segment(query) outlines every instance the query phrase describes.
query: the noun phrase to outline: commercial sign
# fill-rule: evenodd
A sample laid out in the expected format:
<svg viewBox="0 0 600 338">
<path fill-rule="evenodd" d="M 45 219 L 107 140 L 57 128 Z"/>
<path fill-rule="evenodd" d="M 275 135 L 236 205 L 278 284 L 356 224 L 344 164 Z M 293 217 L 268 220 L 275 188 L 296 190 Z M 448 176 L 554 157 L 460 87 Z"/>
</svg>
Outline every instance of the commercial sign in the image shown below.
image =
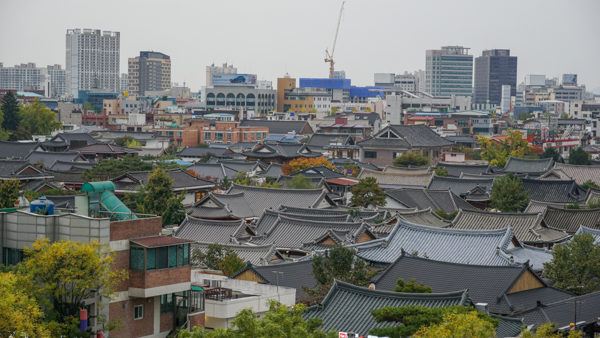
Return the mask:
<svg viewBox="0 0 600 338">
<path fill-rule="evenodd" d="M 212 80 L 213 86 L 256 86 L 257 78 L 255 74 L 212 74 Z"/>
</svg>

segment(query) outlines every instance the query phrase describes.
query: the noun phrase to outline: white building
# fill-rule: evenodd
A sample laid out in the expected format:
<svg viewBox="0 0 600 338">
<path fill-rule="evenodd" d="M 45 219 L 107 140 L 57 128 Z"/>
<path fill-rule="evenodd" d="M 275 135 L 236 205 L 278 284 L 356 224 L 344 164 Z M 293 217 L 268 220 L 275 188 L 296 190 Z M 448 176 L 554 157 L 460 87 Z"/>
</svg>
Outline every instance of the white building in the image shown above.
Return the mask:
<svg viewBox="0 0 600 338">
<path fill-rule="evenodd" d="M 502 85 L 501 90 L 501 111 L 503 114 L 509 112 L 511 109 L 511 86 L 509 85 Z"/>
<path fill-rule="evenodd" d="M 46 75 L 47 73 L 46 82 L 47 96 L 54 98 L 58 98 L 67 94 L 66 83 L 66 73 L 65 69 L 62 69 L 61 65 L 56 64 L 54 65 L 48 65 L 46 69 Z"/>
<path fill-rule="evenodd" d="M 0 89 L 10 89 L 20 91 L 44 90 L 45 86 L 45 75 L 43 69 L 36 67 L 35 63 L 29 63 L 13 66 L 15 67 L 4 67 L 2 63 L 0 63 Z"/>
<path fill-rule="evenodd" d="M 211 64 L 211 65 L 206 67 L 206 87 L 209 88 L 213 86 L 213 75 L 223 75 L 227 74 L 228 75 L 237 74 L 237 68 L 232 65 L 233 64 L 230 65 L 226 63 L 225 63 L 221 66 L 215 66 L 215 64 Z"/>
<path fill-rule="evenodd" d="M 78 95 L 79 90 L 100 89 L 114 92 L 118 92 L 120 85 L 120 73 L 119 69 L 120 51 L 120 33 L 93 29 L 68 29 L 66 35 L 66 64 L 67 90 L 69 94 L 76 98 Z"/>
</svg>

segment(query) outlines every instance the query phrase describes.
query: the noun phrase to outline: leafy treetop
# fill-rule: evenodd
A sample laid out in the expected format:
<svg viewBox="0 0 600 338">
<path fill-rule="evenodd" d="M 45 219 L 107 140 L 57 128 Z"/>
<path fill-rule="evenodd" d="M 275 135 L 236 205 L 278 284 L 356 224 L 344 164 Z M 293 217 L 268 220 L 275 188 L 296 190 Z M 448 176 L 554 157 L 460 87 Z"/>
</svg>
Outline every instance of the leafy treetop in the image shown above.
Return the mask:
<svg viewBox="0 0 600 338">
<path fill-rule="evenodd" d="M 351 205 L 355 207 L 384 206 L 386 203 L 385 194 L 383 190 L 379 186 L 375 178 L 371 177 L 365 177 L 359 181 L 359 183 L 353 186 L 351 191 L 352 191 Z"/>
<path fill-rule="evenodd" d="M 523 211 L 527 205 L 529 201 L 528 195 L 524 188 L 522 180 L 518 177 L 511 174 L 505 176 L 499 177 L 494 180 L 491 197 L 491 206 L 496 209 L 507 212 Z"/>
<path fill-rule="evenodd" d="M 335 171 L 335 166 L 324 156 L 311 158 L 307 157 L 299 157 L 289 161 L 282 166 L 282 171 L 284 175 L 289 175 L 295 172 L 306 169 L 311 168 L 322 166 Z"/>
<path fill-rule="evenodd" d="M 488 161 L 493 166 L 504 167 L 509 157 L 522 157 L 532 152 L 531 149 L 526 140 L 523 139 L 520 131 L 510 131 L 504 139 L 499 140 L 483 137 L 478 137 L 477 140 L 481 147 L 481 158 Z"/>
<path fill-rule="evenodd" d="M 429 159 L 418 152 L 412 151 L 408 151 L 410 152 L 406 152 L 395 158 L 393 162 L 395 166 L 402 167 L 414 166 L 416 167 L 421 166 L 425 166 L 429 164 Z"/>
</svg>

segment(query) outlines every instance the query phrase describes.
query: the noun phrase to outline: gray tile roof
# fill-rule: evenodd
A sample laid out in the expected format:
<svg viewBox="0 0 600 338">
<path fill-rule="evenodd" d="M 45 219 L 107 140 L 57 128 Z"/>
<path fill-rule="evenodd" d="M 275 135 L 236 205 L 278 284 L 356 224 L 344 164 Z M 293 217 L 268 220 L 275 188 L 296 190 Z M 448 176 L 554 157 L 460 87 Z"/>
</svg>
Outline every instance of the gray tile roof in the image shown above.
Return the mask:
<svg viewBox="0 0 600 338">
<path fill-rule="evenodd" d="M 349 213 L 331 214 L 322 214 L 318 212 L 321 210 L 329 210 L 327 209 L 307 209 L 310 210 L 314 210 L 314 213 L 298 213 L 283 211 L 276 211 L 267 209 L 257 221 L 254 227 L 254 232 L 259 236 L 267 233 L 275 224 L 281 216 L 290 218 L 306 220 L 311 220 L 336 223 L 352 221 Z"/>
<path fill-rule="evenodd" d="M 436 227 L 447 227 L 450 223 L 440 218 L 432 212 L 431 208 L 421 210 L 413 211 L 402 211 L 400 210 L 396 211 L 396 215 L 401 218 L 411 223 L 431 226 Z"/>
<path fill-rule="evenodd" d="M 549 322 L 555 323 L 558 328 L 563 328 L 568 326 L 576 316 L 578 323 L 581 322 L 585 325 L 596 323 L 600 315 L 600 291 L 579 296 L 561 300 L 547 304 L 542 304 L 531 310 L 525 312 L 519 315 L 524 316 L 524 323 L 527 325 L 538 325 Z"/>
<path fill-rule="evenodd" d="M 434 175 L 432 178 L 428 188 L 434 190 L 450 190 L 455 194 L 469 200 L 478 201 L 489 200 L 494 180 L 493 178 L 467 178 L 445 177 Z"/>
<path fill-rule="evenodd" d="M 600 245 L 600 229 L 595 228 L 591 228 L 583 226 L 580 226 L 576 233 L 577 234 L 589 234 L 593 236 L 594 238 L 594 242 L 595 244 Z"/>
<path fill-rule="evenodd" d="M 562 171 L 568 177 L 574 180 L 578 184 L 582 184 L 589 180 L 590 180 L 600 186 L 600 165 L 576 165 L 561 163 L 555 163 L 554 169 Z"/>
<path fill-rule="evenodd" d="M 309 295 L 305 292 L 304 288 L 314 288 L 318 284 L 313 274 L 312 259 L 308 259 L 302 261 L 276 264 L 259 266 L 254 265 L 250 265 L 240 271 L 231 278 L 236 278 L 236 276 L 245 271 L 251 270 L 262 278 L 264 283 L 281 286 L 295 288 L 296 290 L 296 302 L 310 301 Z M 277 277 L 275 272 L 279 273 Z"/>
<path fill-rule="evenodd" d="M 390 171 L 386 172 L 382 171 L 362 169 L 357 178 L 362 179 L 367 177 L 371 177 L 375 178 L 378 184 L 384 186 L 393 186 L 397 187 L 410 186 L 417 186 L 426 187 L 430 182 L 432 174 L 430 173 L 423 173 L 420 171 L 414 172 L 396 172 Z"/>
<path fill-rule="evenodd" d="M 172 189 L 176 191 L 182 190 L 185 191 L 194 188 L 210 188 L 214 187 L 214 183 L 209 181 L 197 178 L 180 169 L 166 170 L 167 175 L 173 180 Z M 117 190 L 139 190 L 142 186 L 147 184 L 151 171 L 140 171 L 138 172 L 130 172 L 117 178 L 113 179 Z"/>
<path fill-rule="evenodd" d="M 208 156 L 213 157 L 227 158 L 233 156 L 233 152 L 227 148 L 221 148 L 199 147 L 188 147 L 179 152 L 178 156 L 185 157 L 200 158 Z"/>
<path fill-rule="evenodd" d="M 30 165 L 28 161 L 24 160 L 8 160 L 0 159 L 0 177 L 5 178 L 19 178 L 24 176 L 27 177 L 41 177 L 45 176 L 43 173 L 39 172 L 35 174 L 20 174 L 20 170 L 21 171 Z M 38 172 L 37 168 L 35 171 Z"/>
<path fill-rule="evenodd" d="M 390 263 L 396 260 L 404 252 L 431 259 L 457 263 L 488 265 L 512 265 L 511 261 L 504 251 L 513 246 L 512 241 L 514 237 L 511 229 L 489 230 L 481 231 L 439 228 L 413 224 L 400 219 L 395 228 L 387 237 L 360 244 L 353 245 L 358 251 L 358 256 L 376 263 Z"/>
<path fill-rule="evenodd" d="M 94 163 L 88 162 L 90 163 L 83 162 L 73 161 L 57 161 L 48 169 L 55 171 L 60 171 L 65 172 L 75 170 L 84 170 L 91 169 L 96 164 Z"/>
<path fill-rule="evenodd" d="M 71 142 L 76 141 L 81 142 L 86 144 L 84 145 L 89 145 L 97 143 L 97 142 L 91 135 L 87 133 L 82 133 L 74 132 L 72 133 L 60 133 L 55 136 L 50 140 L 53 141 L 60 141 L 60 140 L 64 141 L 69 145 L 71 145 Z"/>
<path fill-rule="evenodd" d="M 41 163 L 45 169 L 51 168 L 57 161 L 76 162 L 89 162 L 82 158 L 79 152 L 51 152 L 37 151 L 33 151 L 27 156 L 27 160 L 32 164 L 36 164 Z"/>
<path fill-rule="evenodd" d="M 254 213 L 249 204 L 244 194 L 245 193 L 225 194 L 221 194 L 210 192 L 192 207 L 187 210 L 189 214 L 194 217 L 215 219 L 218 218 L 234 218 L 238 219 L 255 217 Z"/>
<path fill-rule="evenodd" d="M 307 134 L 312 134 L 313 132 L 312 128 L 308 122 L 306 121 L 280 120 L 244 120 L 240 122 L 240 127 L 253 126 L 269 127 L 269 133 L 276 134 L 286 134 L 290 132 L 293 132 L 297 134 L 304 134 L 305 130 Z"/>
<path fill-rule="evenodd" d="M 274 245 L 261 245 L 263 246 L 250 245 L 224 244 L 220 243 L 225 249 L 229 249 L 235 252 L 244 262 L 248 262 L 254 265 L 261 266 L 281 262 L 276 249 Z M 192 244 L 192 249 L 197 249 L 204 252 L 208 249 L 209 245 L 214 243 L 197 242 L 197 243 Z"/>
<path fill-rule="evenodd" d="M 576 233 L 580 226 L 584 226 L 590 228 L 600 229 L 600 209 L 574 209 L 556 208 L 548 205 L 544 214 L 543 219 L 546 226 L 564 231 L 570 234 Z"/>
<path fill-rule="evenodd" d="M 27 142 L 5 141 L 0 141 L 0 158 L 5 159 L 24 159 L 39 146 L 39 142 Z"/>
<path fill-rule="evenodd" d="M 441 162 L 436 166 L 445 168 L 448 172 L 448 176 L 455 177 L 461 177 L 462 174 L 479 175 L 487 174 L 489 171 L 489 164 L 468 164 L 445 162 Z"/>
<path fill-rule="evenodd" d="M 233 171 L 227 172 L 223 165 L 219 163 L 197 163 L 187 168 L 187 170 L 193 171 L 200 177 L 214 181 L 220 181 L 224 179 L 224 177 L 234 178 L 237 173 Z"/>
<path fill-rule="evenodd" d="M 307 146 L 303 144 L 282 144 L 258 144 L 249 151 L 243 152 L 244 155 L 250 158 L 259 158 L 263 159 L 280 158 L 290 159 L 300 157 L 319 157 L 323 154 L 313 151 Z"/>
<path fill-rule="evenodd" d="M 260 172 L 260 176 L 272 178 L 277 178 L 282 175 L 283 171 L 282 170 L 282 165 L 277 163 L 272 163 L 267 167 L 268 168 L 261 173 Z"/>
<path fill-rule="evenodd" d="M 430 208 L 433 210 L 443 210 L 448 213 L 454 212 L 460 209 L 475 209 L 470 204 L 459 197 L 449 190 L 432 190 L 424 188 L 402 188 L 400 189 L 385 190 L 386 196 L 401 204 L 407 208 L 415 208 L 420 210 Z"/>
<path fill-rule="evenodd" d="M 530 199 L 543 202 L 575 203 L 580 203 L 585 201 L 587 197 L 586 192 L 582 189 L 572 180 L 543 180 L 523 178 L 523 185 L 528 194 Z"/>
<path fill-rule="evenodd" d="M 545 248 L 541 248 L 527 245 L 522 243 L 521 246 L 510 248 L 505 251 L 509 256 L 513 258 L 514 262 L 522 264 L 528 263 L 534 271 L 542 271 L 544 267 L 544 263 L 551 261 L 553 257 L 552 251 Z"/>
<path fill-rule="evenodd" d="M 406 140 L 413 148 L 418 147 L 445 147 L 453 145 L 454 143 L 447 140 L 438 135 L 438 134 L 429 127 L 424 125 L 390 125 L 390 128 Z"/>
<path fill-rule="evenodd" d="M 237 243 L 235 237 L 244 234 L 245 225 L 243 221 L 238 220 L 230 221 L 201 219 L 187 216 L 175 233 L 175 237 L 191 240 L 196 242 L 225 244 L 230 243 Z"/>
<path fill-rule="evenodd" d="M 327 295 L 319 305 L 310 308 L 305 314 L 305 318 L 321 318 L 324 331 L 335 331 L 354 332 L 366 336 L 372 328 L 395 326 L 397 323 L 385 322 L 377 323 L 371 314 L 372 310 L 388 306 L 398 307 L 405 306 L 443 307 L 469 304 L 467 290 L 457 290 L 453 292 L 445 293 L 416 294 L 412 293 L 399 293 L 387 291 L 375 291 L 342 282 L 336 280 Z"/>
<path fill-rule="evenodd" d="M 320 166 L 316 167 L 304 169 L 294 173 L 293 175 L 296 175 L 301 174 L 307 177 L 333 178 L 345 177 L 344 176 L 344 175 L 340 173 L 323 166 Z"/>
<path fill-rule="evenodd" d="M 305 143 L 314 148 L 319 148 L 321 149 L 329 147 L 330 145 L 334 145 L 338 146 L 340 145 L 345 146 L 354 144 L 352 137 L 348 134 L 334 134 L 316 133 L 311 135 L 310 139 Z"/>
<path fill-rule="evenodd" d="M 76 149 L 83 155 L 96 155 L 100 154 L 104 155 L 108 154 L 109 155 L 121 155 L 138 154 L 140 151 L 136 149 L 133 149 L 105 143 L 95 143 L 97 144 L 92 144 L 82 147 Z"/>
<path fill-rule="evenodd" d="M 217 162 L 222 164 L 225 168 L 228 168 L 236 172 L 249 173 L 254 171 L 258 171 L 262 170 L 258 161 L 234 160 L 236 159 L 222 159 Z"/>
<path fill-rule="evenodd" d="M 522 318 L 512 318 L 494 315 L 495 316 L 491 316 L 497 320 L 498 320 L 498 325 L 496 328 L 496 337 L 500 338 L 511 337 L 518 337 L 522 330 L 523 325 L 524 326 Z"/>
<path fill-rule="evenodd" d="M 551 169 L 554 163 L 553 158 L 539 159 L 525 159 L 510 157 L 506 163 L 503 171 L 508 173 L 523 174 L 527 174 L 535 176 L 541 175 Z"/>
<path fill-rule="evenodd" d="M 567 233 L 542 226 L 542 214 L 536 213 L 504 213 L 468 210 L 461 210 L 452 223 L 451 227 L 457 229 L 480 230 L 491 230 L 504 229 L 511 227 L 517 239 L 521 242 L 532 244 L 537 243 L 554 243 L 562 241 L 570 237 Z"/>
<path fill-rule="evenodd" d="M 557 208 L 564 208 L 569 204 L 565 203 L 560 203 L 544 202 L 532 200 L 530 198 L 530 201 L 528 205 L 524 211 L 526 213 L 540 213 L 544 214 L 547 208 L 550 206 Z"/>
<path fill-rule="evenodd" d="M 306 180 L 311 183 L 313 189 L 314 188 L 323 188 L 325 181 L 322 177 L 313 176 L 311 177 L 306 177 Z M 282 175 L 277 178 L 276 182 L 281 184 L 283 189 L 284 188 L 289 188 L 289 183 L 293 180 L 294 176 L 293 176 Z"/>
<path fill-rule="evenodd" d="M 559 299 L 567 298 L 572 295 L 555 289 L 547 288 L 545 282 L 526 266 L 489 266 L 451 263 L 404 255 L 389 266 L 381 273 L 373 279 L 377 290 L 394 290 L 398 279 L 406 281 L 412 280 L 431 287 L 433 293 L 448 292 L 455 290 L 468 289 L 470 298 L 474 303 L 487 303 L 490 312 L 498 314 L 511 314 L 518 309 L 529 308 L 532 302 L 535 307 L 536 301 L 555 301 L 557 296 L 563 296 Z M 550 289 L 550 299 L 544 298 L 531 299 L 522 295 L 537 296 L 530 292 L 520 293 L 519 302 L 507 302 L 505 296 L 509 295 L 511 288 L 523 274 L 529 274 L 536 279 L 543 285 L 542 289 Z"/>
</svg>

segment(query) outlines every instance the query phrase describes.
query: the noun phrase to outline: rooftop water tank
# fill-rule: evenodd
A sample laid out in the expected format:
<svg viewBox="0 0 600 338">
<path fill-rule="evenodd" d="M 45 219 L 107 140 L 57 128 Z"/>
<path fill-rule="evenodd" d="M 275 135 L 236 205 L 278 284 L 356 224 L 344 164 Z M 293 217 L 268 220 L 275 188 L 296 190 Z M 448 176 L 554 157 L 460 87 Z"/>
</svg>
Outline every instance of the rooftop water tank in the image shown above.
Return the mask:
<svg viewBox="0 0 600 338">
<path fill-rule="evenodd" d="M 49 200 L 44 196 L 42 196 L 35 200 L 30 203 L 30 212 L 43 215 L 53 215 L 54 213 L 54 203 L 50 200 Z"/>
</svg>

